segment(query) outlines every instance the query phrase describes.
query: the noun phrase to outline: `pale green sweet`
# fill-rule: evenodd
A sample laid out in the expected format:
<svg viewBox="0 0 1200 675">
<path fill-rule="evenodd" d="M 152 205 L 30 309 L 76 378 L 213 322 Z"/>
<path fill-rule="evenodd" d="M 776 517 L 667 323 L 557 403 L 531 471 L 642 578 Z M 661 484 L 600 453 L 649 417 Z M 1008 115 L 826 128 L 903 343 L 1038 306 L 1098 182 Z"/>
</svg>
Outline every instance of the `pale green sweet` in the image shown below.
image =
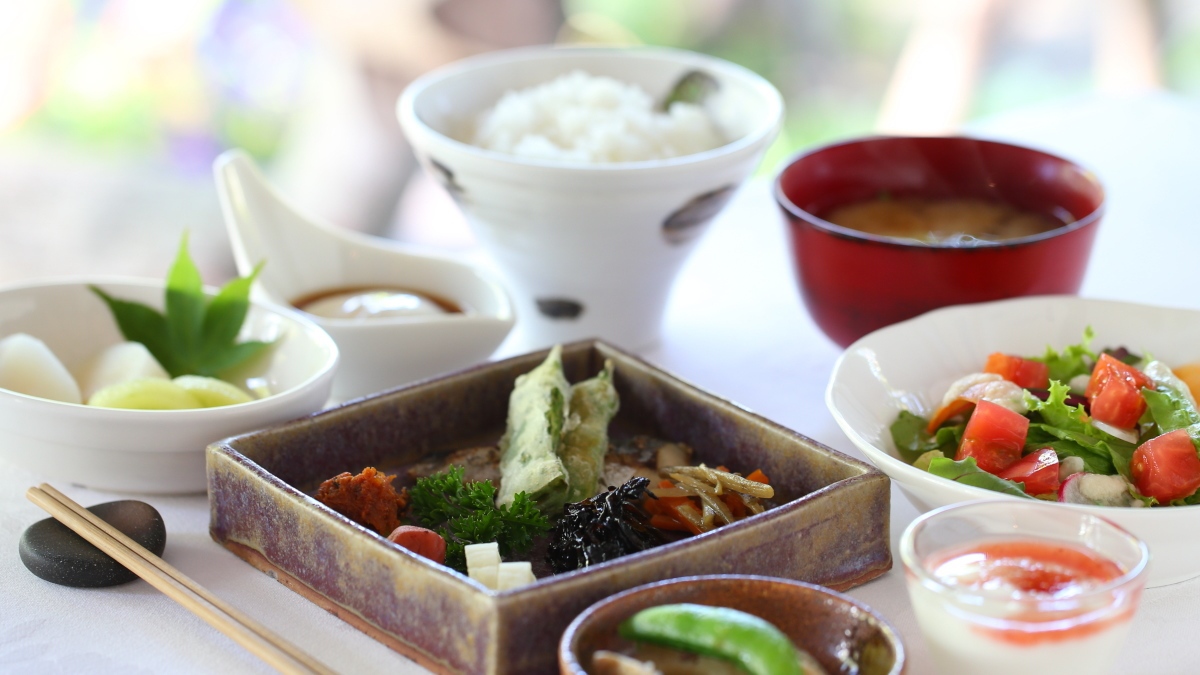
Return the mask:
<svg viewBox="0 0 1200 675">
<path fill-rule="evenodd" d="M 215 378 L 193 375 L 185 375 L 174 378 L 173 382 L 187 391 L 200 401 L 203 407 L 216 407 L 250 402 L 254 400 L 247 392 L 232 384 Z"/>
<path fill-rule="evenodd" d="M 98 391 L 87 401 L 88 405 L 100 407 L 149 410 L 175 410 L 200 408 L 204 407 L 199 399 L 189 391 L 169 380 L 153 378 L 140 378 L 113 384 Z"/>
</svg>

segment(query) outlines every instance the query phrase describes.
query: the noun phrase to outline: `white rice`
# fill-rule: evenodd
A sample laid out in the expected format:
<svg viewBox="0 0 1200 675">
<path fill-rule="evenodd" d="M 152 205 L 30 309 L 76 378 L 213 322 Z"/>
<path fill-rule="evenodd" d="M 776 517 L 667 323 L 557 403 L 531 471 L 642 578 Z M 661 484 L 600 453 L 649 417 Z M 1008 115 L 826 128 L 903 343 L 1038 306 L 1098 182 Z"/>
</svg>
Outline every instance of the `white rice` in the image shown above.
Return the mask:
<svg viewBox="0 0 1200 675">
<path fill-rule="evenodd" d="M 726 142 L 704 109 L 697 105 L 677 102 L 665 113 L 656 110 L 654 99 L 641 88 L 607 77 L 596 77 L 581 71 L 574 71 L 549 82 L 524 90 L 506 92 L 494 107 L 480 115 L 472 143 L 482 148 L 523 157 L 568 162 L 605 163 L 628 162 L 669 158 L 700 152 L 718 147 Z"/>
</svg>

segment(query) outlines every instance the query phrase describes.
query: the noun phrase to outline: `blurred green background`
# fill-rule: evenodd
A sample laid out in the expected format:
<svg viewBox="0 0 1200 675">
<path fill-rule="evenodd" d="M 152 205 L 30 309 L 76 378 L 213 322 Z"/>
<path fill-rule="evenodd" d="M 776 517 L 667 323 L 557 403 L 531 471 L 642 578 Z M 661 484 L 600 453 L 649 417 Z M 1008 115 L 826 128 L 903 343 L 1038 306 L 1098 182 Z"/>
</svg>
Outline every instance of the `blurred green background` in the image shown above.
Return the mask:
<svg viewBox="0 0 1200 675">
<path fill-rule="evenodd" d="M 1138 27 L 1120 17 L 1131 11 L 1144 19 L 1153 72 L 1146 86 L 1200 96 L 1200 4 L 1191 0 L 815 0 L 172 0 L 29 0 L 0 7 L 0 281 L 84 271 L 159 276 L 182 229 L 191 230 L 198 263 L 212 283 L 233 272 L 210 174 L 211 161 L 227 147 L 249 150 L 303 209 L 344 227 L 439 245 L 470 246 L 469 234 L 423 232 L 412 225 L 433 198 L 412 194 L 415 170 L 391 112 L 395 96 L 412 77 L 435 65 L 478 51 L 546 41 L 666 45 L 711 53 L 756 70 L 782 90 L 787 107 L 786 126 L 758 172 L 768 177 L 783 159 L 807 146 L 876 130 L 903 53 L 925 23 L 948 33 L 969 6 L 980 33 L 970 87 L 954 93 L 965 105 L 960 122 L 1095 90 L 1105 79 L 1103 49 L 1128 43 L 1110 31 Z"/>
</svg>

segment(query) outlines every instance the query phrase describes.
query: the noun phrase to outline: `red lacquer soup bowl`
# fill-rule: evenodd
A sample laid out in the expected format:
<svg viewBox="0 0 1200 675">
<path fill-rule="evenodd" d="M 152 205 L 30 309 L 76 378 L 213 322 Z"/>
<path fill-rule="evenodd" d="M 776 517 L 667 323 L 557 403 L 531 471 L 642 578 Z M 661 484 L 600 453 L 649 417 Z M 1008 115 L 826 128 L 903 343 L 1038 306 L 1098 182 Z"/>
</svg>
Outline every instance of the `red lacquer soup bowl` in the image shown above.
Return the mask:
<svg viewBox="0 0 1200 675">
<path fill-rule="evenodd" d="M 843 348 L 871 331 L 943 306 L 989 301 L 1019 296 L 1078 293 L 1105 203 L 1103 187 L 1091 172 L 1063 158 L 1021 146 L 963 137 L 872 137 L 826 146 L 797 156 L 781 172 L 776 182 L 776 198 L 786 216 L 797 278 L 804 303 L 820 330 Z M 1040 234 L 972 245 L 932 244 L 871 234 L 836 225 L 822 218 L 837 207 L 878 198 L 881 194 L 896 198 L 944 199 L 967 198 L 1006 203 L 1020 210 L 1049 216 L 1065 225 Z"/>
</svg>

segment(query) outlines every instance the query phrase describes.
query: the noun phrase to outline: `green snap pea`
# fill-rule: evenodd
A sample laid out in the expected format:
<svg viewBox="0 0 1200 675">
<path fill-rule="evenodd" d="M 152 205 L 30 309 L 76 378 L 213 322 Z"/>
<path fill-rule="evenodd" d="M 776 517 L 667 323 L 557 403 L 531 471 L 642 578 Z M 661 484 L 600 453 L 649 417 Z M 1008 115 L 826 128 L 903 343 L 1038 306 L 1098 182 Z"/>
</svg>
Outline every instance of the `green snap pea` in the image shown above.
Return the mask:
<svg viewBox="0 0 1200 675">
<path fill-rule="evenodd" d="M 641 611 L 622 623 L 618 629 L 621 636 L 631 640 L 653 643 L 693 653 L 724 659 L 733 662 L 752 675 L 803 675 L 799 652 L 788 637 L 772 624 L 754 615 L 728 608 L 683 603 L 652 607 Z"/>
</svg>

